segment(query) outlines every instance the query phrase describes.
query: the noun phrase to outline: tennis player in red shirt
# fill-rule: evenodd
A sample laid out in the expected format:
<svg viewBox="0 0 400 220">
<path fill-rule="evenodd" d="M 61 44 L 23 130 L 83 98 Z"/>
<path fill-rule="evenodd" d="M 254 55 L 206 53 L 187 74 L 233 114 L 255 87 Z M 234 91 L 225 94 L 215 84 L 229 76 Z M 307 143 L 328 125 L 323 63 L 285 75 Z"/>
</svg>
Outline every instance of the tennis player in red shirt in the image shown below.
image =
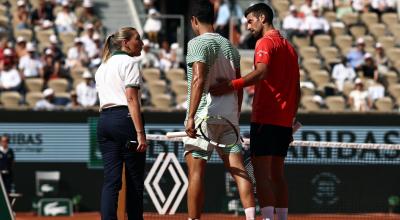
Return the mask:
<svg viewBox="0 0 400 220">
<path fill-rule="evenodd" d="M 239 79 L 222 82 L 210 90 L 213 95 L 222 95 L 255 84 L 255 93 L 253 99 L 250 136 L 251 142 L 250 147 L 256 180 L 257 194 L 261 209 L 263 219 L 274 220 L 274 209 L 276 210 L 278 220 L 286 220 L 288 211 L 288 189 L 284 174 L 284 162 L 290 142 L 293 140 L 292 129 L 297 111 L 300 97 L 299 74 L 298 58 L 294 48 L 290 44 L 273 26 L 273 12 L 269 5 L 258 3 L 248 8 L 245 12 L 248 24 L 247 28 L 257 40 L 254 57 L 254 71 Z"/>
</svg>

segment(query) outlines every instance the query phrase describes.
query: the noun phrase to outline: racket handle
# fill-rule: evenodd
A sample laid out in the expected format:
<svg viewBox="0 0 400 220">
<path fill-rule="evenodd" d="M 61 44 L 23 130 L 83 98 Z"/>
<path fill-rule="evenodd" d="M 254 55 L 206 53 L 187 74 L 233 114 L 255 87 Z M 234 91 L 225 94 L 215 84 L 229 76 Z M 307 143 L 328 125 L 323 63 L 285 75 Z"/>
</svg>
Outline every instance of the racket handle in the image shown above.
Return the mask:
<svg viewBox="0 0 400 220">
<path fill-rule="evenodd" d="M 186 132 L 182 131 L 183 132 L 168 132 L 166 133 L 166 137 L 171 138 L 181 137 L 185 137 L 187 136 Z"/>
</svg>

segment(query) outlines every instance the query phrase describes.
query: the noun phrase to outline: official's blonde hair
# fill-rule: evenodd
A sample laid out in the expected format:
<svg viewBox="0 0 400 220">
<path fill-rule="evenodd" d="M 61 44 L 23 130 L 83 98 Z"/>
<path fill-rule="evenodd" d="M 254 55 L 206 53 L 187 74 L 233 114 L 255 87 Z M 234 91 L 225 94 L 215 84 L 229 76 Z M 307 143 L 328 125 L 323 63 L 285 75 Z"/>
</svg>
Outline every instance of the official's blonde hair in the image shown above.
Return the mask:
<svg viewBox="0 0 400 220">
<path fill-rule="evenodd" d="M 136 29 L 132 27 L 125 27 L 121 28 L 116 32 L 108 36 L 105 42 L 103 49 L 102 61 L 105 62 L 108 60 L 114 50 L 121 50 L 123 40 L 130 40 L 133 35 L 138 34 L 138 33 Z"/>
</svg>

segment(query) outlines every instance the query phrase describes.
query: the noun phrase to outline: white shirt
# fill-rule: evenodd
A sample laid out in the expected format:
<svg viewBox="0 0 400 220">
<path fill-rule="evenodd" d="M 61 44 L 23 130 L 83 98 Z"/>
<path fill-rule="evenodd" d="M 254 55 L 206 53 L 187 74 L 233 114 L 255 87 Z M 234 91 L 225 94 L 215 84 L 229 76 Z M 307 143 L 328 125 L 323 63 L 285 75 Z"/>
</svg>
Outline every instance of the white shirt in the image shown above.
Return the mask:
<svg viewBox="0 0 400 220">
<path fill-rule="evenodd" d="M 51 110 L 55 109 L 56 106 L 48 101 L 49 100 L 43 99 L 37 102 L 35 106 L 35 110 Z"/>
<path fill-rule="evenodd" d="M 369 92 L 365 91 L 354 90 L 350 92 L 349 97 L 351 97 L 353 99 L 353 103 L 352 110 L 357 111 L 363 111 L 368 110 L 367 100 L 368 98 L 368 93 Z"/>
<path fill-rule="evenodd" d="M 86 82 L 79 83 L 76 89 L 77 97 L 78 101 L 82 106 L 86 107 L 95 105 L 97 100 L 97 91 L 95 85 L 92 83 L 89 85 L 86 84 Z"/>
<path fill-rule="evenodd" d="M 74 30 L 75 22 L 76 24 L 77 19 L 74 13 L 70 12 L 67 13 L 63 11 L 60 11 L 57 15 L 55 20 L 55 24 L 60 27 L 65 28 L 65 31 L 70 31 Z"/>
<path fill-rule="evenodd" d="M 330 28 L 328 21 L 325 18 L 321 17 L 316 17 L 313 15 L 309 15 L 311 16 L 307 16 L 305 20 L 305 25 L 303 26 L 307 29 L 305 30 L 322 30 L 326 32 L 328 32 Z"/>
<path fill-rule="evenodd" d="M 149 17 L 146 21 L 143 28 L 146 33 L 149 32 L 159 32 L 161 29 L 162 24 L 160 20 L 156 18 Z"/>
<path fill-rule="evenodd" d="M 314 5 L 321 9 L 333 9 L 333 1 L 335 0 L 313 0 L 312 5 Z"/>
<path fill-rule="evenodd" d="M 284 18 L 283 25 L 283 29 L 287 30 L 288 29 L 292 29 L 299 30 L 302 24 L 302 20 L 300 18 L 296 17 L 291 14 L 290 14 Z"/>
<path fill-rule="evenodd" d="M 374 101 L 374 100 L 384 97 L 385 89 L 381 84 L 375 84 L 371 86 L 368 89 L 369 98 Z"/>
<path fill-rule="evenodd" d="M 339 91 L 343 91 L 343 86 L 345 81 L 353 81 L 353 80 L 356 76 L 356 74 L 353 68 L 351 67 L 347 67 L 341 63 L 337 64 L 333 67 L 332 75 L 332 78 L 335 79 L 337 86 L 337 87 Z"/>
<path fill-rule="evenodd" d="M 81 41 L 83 42 L 84 46 L 85 49 L 89 57 L 94 57 L 98 52 L 97 46 L 96 45 L 94 41 L 88 36 L 90 35 L 85 35 L 81 37 Z"/>
<path fill-rule="evenodd" d="M 25 77 L 34 77 L 39 76 L 39 71 L 43 66 L 42 62 L 39 59 L 31 58 L 29 54 L 28 54 L 21 57 L 20 60 L 18 68 L 23 71 Z"/>
<path fill-rule="evenodd" d="M 95 75 L 96 87 L 99 96 L 100 104 L 100 109 L 107 104 L 123 105 L 127 106 L 127 99 L 125 93 L 126 87 L 140 87 L 142 84 L 142 74 L 139 67 L 139 62 L 137 58 L 130 57 L 122 52 L 118 52 L 120 53 L 115 53 L 105 62 L 100 65 Z"/>
<path fill-rule="evenodd" d="M 6 70 L 2 70 L 0 74 L 0 85 L 1 85 L 6 89 L 12 88 L 18 86 L 22 81 L 19 72 L 15 69 L 14 68 L 7 71 Z"/>
</svg>

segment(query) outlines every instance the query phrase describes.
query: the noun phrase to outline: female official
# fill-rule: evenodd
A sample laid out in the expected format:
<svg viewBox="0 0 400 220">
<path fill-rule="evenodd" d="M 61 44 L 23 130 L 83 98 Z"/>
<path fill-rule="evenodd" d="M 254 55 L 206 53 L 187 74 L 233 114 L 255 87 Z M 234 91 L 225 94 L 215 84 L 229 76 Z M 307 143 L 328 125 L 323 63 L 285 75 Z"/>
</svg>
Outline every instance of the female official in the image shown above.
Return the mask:
<svg viewBox="0 0 400 220">
<path fill-rule="evenodd" d="M 117 220 L 118 193 L 122 184 L 121 179 L 123 162 L 125 162 L 127 193 L 127 202 L 126 206 L 129 219 L 143 219 L 143 193 L 145 158 L 145 151 L 147 147 L 144 127 L 141 115 L 140 104 L 140 94 L 139 90 L 142 83 L 141 73 L 139 69 L 139 62 L 133 57 L 140 56 L 143 43 L 136 29 L 131 27 L 123 27 L 113 34 L 107 37 L 103 51 L 102 63 L 98 69 L 95 76 L 96 84 L 100 102 L 100 116 L 97 131 L 98 141 L 102 154 L 104 166 L 104 181 L 101 199 L 101 212 L 102 220 Z"/>
</svg>

